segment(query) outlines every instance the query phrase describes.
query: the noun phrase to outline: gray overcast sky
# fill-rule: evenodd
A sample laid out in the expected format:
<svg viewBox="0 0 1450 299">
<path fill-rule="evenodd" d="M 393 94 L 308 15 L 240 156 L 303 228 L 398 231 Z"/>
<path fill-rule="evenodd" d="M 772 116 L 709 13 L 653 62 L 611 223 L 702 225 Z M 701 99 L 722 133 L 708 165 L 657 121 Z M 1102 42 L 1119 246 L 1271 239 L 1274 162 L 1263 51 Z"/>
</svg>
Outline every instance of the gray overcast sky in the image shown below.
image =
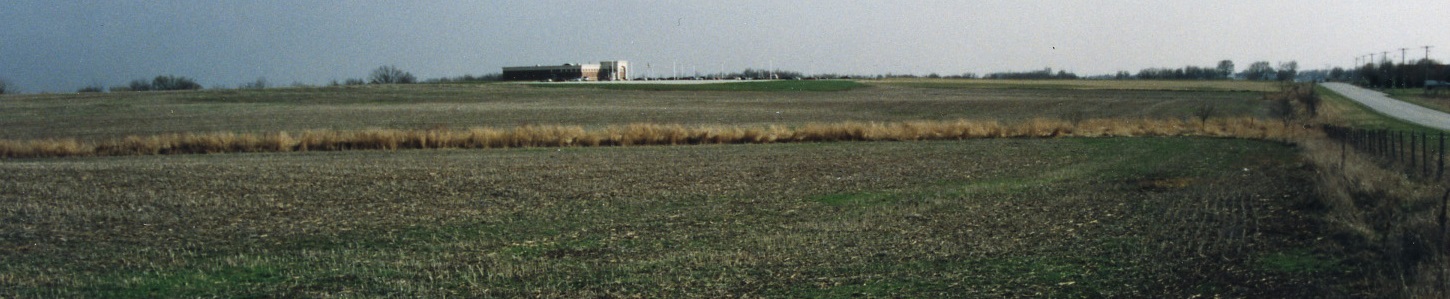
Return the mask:
<svg viewBox="0 0 1450 299">
<path fill-rule="evenodd" d="M 1053 68 L 1089 75 L 1154 67 L 1211 66 L 1224 59 L 1234 60 L 1240 71 L 1253 61 L 1298 61 L 1302 69 L 1351 65 L 1357 56 L 1409 47 L 1412 59 L 1425 55 L 1420 46 L 1432 45 L 1431 59 L 1450 61 L 1450 4 L 1442 0 L 1406 1 L 824 1 L 127 1 L 7 0 L 0 3 L 0 76 L 24 92 L 68 92 L 90 84 L 116 85 L 164 74 L 192 77 L 206 86 L 235 86 L 262 76 L 275 85 L 361 78 L 380 65 L 395 65 L 423 79 L 498 72 L 502 66 L 629 60 L 639 76 L 649 68 L 657 75 L 669 74 L 672 64 L 702 73 L 768 66 L 811 73 L 910 74 L 1017 71 Z"/>
</svg>

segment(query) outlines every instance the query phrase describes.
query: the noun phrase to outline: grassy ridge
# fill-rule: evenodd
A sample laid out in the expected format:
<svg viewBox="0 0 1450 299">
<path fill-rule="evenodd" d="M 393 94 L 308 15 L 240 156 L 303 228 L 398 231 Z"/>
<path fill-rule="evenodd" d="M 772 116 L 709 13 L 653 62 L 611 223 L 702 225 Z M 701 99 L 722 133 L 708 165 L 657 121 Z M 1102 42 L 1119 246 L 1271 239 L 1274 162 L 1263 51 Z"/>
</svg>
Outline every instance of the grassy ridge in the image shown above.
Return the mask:
<svg viewBox="0 0 1450 299">
<path fill-rule="evenodd" d="M 583 84 L 567 83 L 529 84 L 535 87 L 562 88 L 576 88 L 618 90 L 680 91 L 757 91 L 762 92 L 805 91 L 817 92 L 844 91 L 863 87 L 867 85 L 847 80 L 771 80 L 772 81 L 749 82 L 732 82 L 697 84 L 660 84 L 638 83 L 617 84 L 603 83 L 587 83 Z"/>
<path fill-rule="evenodd" d="M 511 129 L 475 128 L 464 130 L 410 130 L 376 129 L 354 131 L 310 130 L 294 134 L 286 132 L 266 134 L 239 133 L 179 134 L 128 137 L 96 142 L 85 142 L 74 139 L 0 140 L 0 156 L 8 158 L 209 153 L 419 149 L 438 148 L 490 148 L 661 145 L 853 141 L 899 141 L 983 138 L 1013 138 L 1135 136 L 1204 136 L 1267 139 L 1283 139 L 1296 131 L 1280 124 L 1249 118 L 1218 118 L 1200 123 L 1190 123 L 1175 119 L 1091 119 L 1075 123 L 1060 120 L 1036 119 L 1007 125 L 996 121 L 920 121 L 887 123 L 869 122 L 814 123 L 796 127 L 774 126 L 759 127 L 719 126 L 688 127 L 680 125 L 638 124 L 590 129 L 579 126 L 524 126 Z"/>
</svg>

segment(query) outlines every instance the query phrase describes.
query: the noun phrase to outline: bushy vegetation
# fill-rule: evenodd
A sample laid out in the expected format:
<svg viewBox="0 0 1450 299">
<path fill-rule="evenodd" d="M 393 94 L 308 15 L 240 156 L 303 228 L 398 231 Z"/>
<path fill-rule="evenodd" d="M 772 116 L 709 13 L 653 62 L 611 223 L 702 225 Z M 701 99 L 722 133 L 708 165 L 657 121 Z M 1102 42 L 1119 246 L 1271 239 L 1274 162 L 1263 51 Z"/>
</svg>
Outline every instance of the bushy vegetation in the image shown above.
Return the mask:
<svg viewBox="0 0 1450 299">
<path fill-rule="evenodd" d="M 170 90 L 198 90 L 202 88 L 201 84 L 196 82 L 190 78 L 178 76 L 158 76 L 152 80 L 149 90 L 169 91 Z"/>
<path fill-rule="evenodd" d="M 1224 60 L 1216 67 L 1206 67 L 1188 66 L 1176 69 L 1170 68 L 1150 68 L 1141 70 L 1136 74 L 1131 77 L 1135 79 L 1156 80 L 1207 80 L 1230 79 L 1233 73 L 1234 67 L 1232 61 Z M 1127 79 L 1125 74 L 1120 73 L 1117 79 Z"/>
<path fill-rule="evenodd" d="M 149 81 L 139 79 L 131 81 L 125 89 L 127 91 L 165 91 L 188 90 L 199 90 L 203 87 L 194 80 L 190 78 L 179 76 L 164 75 L 158 76 Z"/>
<path fill-rule="evenodd" d="M 106 92 L 105 87 L 98 84 L 90 85 L 78 89 L 76 93 L 95 93 Z"/>
<path fill-rule="evenodd" d="M 1046 68 L 1042 70 L 1023 72 L 1006 72 L 990 73 L 983 77 L 987 79 L 1078 79 L 1078 75 L 1061 70 L 1055 73 L 1053 73 L 1051 68 Z"/>
</svg>

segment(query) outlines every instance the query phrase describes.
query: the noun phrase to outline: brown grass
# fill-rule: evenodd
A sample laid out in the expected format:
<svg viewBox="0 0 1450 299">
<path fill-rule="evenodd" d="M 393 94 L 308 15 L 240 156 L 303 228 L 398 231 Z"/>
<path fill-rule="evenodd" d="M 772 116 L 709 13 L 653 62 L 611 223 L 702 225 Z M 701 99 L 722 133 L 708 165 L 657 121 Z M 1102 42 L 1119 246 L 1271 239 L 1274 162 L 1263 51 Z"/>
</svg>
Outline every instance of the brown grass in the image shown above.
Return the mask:
<svg viewBox="0 0 1450 299">
<path fill-rule="evenodd" d="M 1218 118 L 1196 123 L 1173 119 L 1089 119 L 1076 123 L 1054 119 L 1036 118 L 1012 124 L 990 121 L 957 120 L 949 121 L 861 122 L 811 123 L 795 127 L 778 126 L 701 126 L 691 127 L 675 124 L 633 124 L 590 129 L 579 126 L 545 125 L 526 125 L 510 129 L 479 127 L 462 130 L 439 128 L 421 130 L 377 129 L 355 130 L 308 130 L 297 133 L 281 132 L 263 134 L 226 132 L 169 134 L 149 136 L 133 136 L 87 143 L 74 139 L 0 140 L 0 157 L 12 158 L 216 153 L 420 149 L 618 146 L 859 141 L 905 141 L 989 138 L 1118 137 L 1158 136 L 1199 136 L 1281 140 L 1300 130 L 1273 122 L 1250 118 Z"/>
<path fill-rule="evenodd" d="M 1302 149 L 1307 161 L 1319 169 L 1315 178 L 1316 194 L 1324 213 L 1323 220 L 1333 235 L 1338 250 L 1352 254 L 1347 262 L 1360 268 L 1362 284 L 1380 287 L 1383 293 L 1405 298 L 1445 298 L 1445 290 L 1437 287 L 1437 275 L 1445 271 L 1446 249 L 1435 246 L 1444 236 L 1437 219 L 1446 189 L 1445 182 L 1436 180 L 1416 180 L 1399 171 L 1382 166 L 1384 161 L 1358 152 L 1327 138 L 1307 138 L 1295 141 Z"/>
</svg>

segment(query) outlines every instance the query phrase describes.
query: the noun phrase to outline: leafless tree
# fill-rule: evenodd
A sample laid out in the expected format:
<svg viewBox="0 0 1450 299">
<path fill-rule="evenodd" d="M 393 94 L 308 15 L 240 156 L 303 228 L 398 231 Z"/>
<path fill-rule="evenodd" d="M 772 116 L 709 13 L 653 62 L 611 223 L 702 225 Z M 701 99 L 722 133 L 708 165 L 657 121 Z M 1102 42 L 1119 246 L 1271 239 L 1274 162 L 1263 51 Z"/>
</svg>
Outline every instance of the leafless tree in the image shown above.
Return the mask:
<svg viewBox="0 0 1450 299">
<path fill-rule="evenodd" d="M 383 66 L 374 70 L 369 77 L 369 84 L 408 84 L 413 83 L 417 80 L 412 74 L 401 70 L 393 66 Z"/>
<path fill-rule="evenodd" d="M 1193 111 L 1193 115 L 1199 119 L 1202 124 L 1206 125 L 1206 120 L 1216 115 L 1216 107 L 1210 103 L 1204 103 L 1197 106 Z"/>
</svg>

